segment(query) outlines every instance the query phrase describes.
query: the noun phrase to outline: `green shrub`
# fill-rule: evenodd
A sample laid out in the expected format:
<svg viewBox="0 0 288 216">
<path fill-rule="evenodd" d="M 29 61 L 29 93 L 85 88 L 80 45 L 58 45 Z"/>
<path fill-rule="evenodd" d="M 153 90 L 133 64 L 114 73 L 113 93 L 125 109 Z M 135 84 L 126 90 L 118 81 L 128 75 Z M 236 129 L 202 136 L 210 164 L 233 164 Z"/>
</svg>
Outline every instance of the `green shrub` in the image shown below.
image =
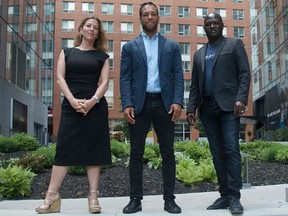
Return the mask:
<svg viewBox="0 0 288 216">
<path fill-rule="evenodd" d="M 287 141 L 288 139 L 288 127 L 283 127 L 285 128 L 281 128 L 274 130 L 276 131 L 271 132 L 273 133 L 273 140 L 276 141 Z"/>
<path fill-rule="evenodd" d="M 264 149 L 263 148 L 262 155 L 262 160 L 271 162 L 275 161 L 277 153 L 282 150 L 285 146 L 281 144 L 275 144 L 277 143 L 271 145 L 271 146 Z"/>
<path fill-rule="evenodd" d="M 9 198 L 13 198 L 21 196 L 23 197 L 29 195 L 31 192 L 31 185 L 33 180 L 36 175 L 36 174 L 32 172 L 28 169 L 24 169 L 20 166 L 15 166 L 9 165 L 6 169 L 2 168 L 0 168 L 0 194 L 2 194 L 4 198 L 5 197 Z"/>
<path fill-rule="evenodd" d="M 87 172 L 85 166 L 70 166 L 68 170 L 69 172 L 70 173 L 76 175 L 86 175 Z"/>
<path fill-rule="evenodd" d="M 11 139 L 17 140 L 16 141 L 16 143 L 18 151 L 24 151 L 35 150 L 41 146 L 36 138 L 24 133 L 17 133 L 12 136 L 11 135 Z"/>
<path fill-rule="evenodd" d="M 186 147 L 184 151 L 185 154 L 189 156 L 197 162 L 199 162 L 200 159 L 210 158 L 211 156 L 210 150 L 204 145 L 205 146 L 200 146 L 200 144 L 196 142 L 187 142 Z"/>
<path fill-rule="evenodd" d="M 130 148 L 128 144 L 121 142 L 118 141 L 114 139 L 112 139 L 111 142 L 111 153 L 117 157 L 125 157 L 129 156 L 130 150 Z"/>
<path fill-rule="evenodd" d="M 148 168 L 151 169 L 155 169 L 155 170 L 162 167 L 162 158 L 160 157 L 156 157 L 158 158 L 152 158 L 147 164 Z"/>
<path fill-rule="evenodd" d="M 160 151 L 159 144 L 147 144 L 146 142 L 145 147 L 145 148 L 149 148 L 153 150 L 154 150 L 154 151 L 158 157 L 159 155 L 160 157 Z"/>
<path fill-rule="evenodd" d="M 243 143 L 240 144 L 240 148 L 241 152 L 246 153 L 249 155 L 249 160 L 262 160 L 262 154 L 263 150 L 275 144 L 274 142 L 268 142 L 261 140 L 257 140 L 253 142 Z"/>
<path fill-rule="evenodd" d="M 5 153 L 15 152 L 18 151 L 18 146 L 16 144 L 16 140 L 10 137 L 7 137 L 0 135 L 0 152 Z"/>
<path fill-rule="evenodd" d="M 212 159 L 206 158 L 208 159 L 199 160 L 199 164 L 198 164 L 192 159 L 187 158 L 185 159 L 180 160 L 176 166 L 176 178 L 184 183 L 184 184 L 189 185 L 194 185 L 197 183 L 206 181 L 207 182 L 216 182 L 216 175 L 214 167 L 212 161 Z"/>
<path fill-rule="evenodd" d="M 36 155 L 34 156 L 44 156 L 44 158 L 42 162 L 43 167 L 48 168 L 52 167 L 54 163 L 56 151 L 56 144 L 54 143 L 46 147 L 43 147 L 39 148 L 32 153 Z"/>
<path fill-rule="evenodd" d="M 152 148 L 146 147 L 144 151 L 144 155 L 143 156 L 144 162 L 147 162 L 152 161 L 152 160 L 157 158 L 158 157 L 156 153 Z"/>
<path fill-rule="evenodd" d="M 278 151 L 276 157 L 275 155 L 275 160 L 279 162 L 283 162 L 288 163 L 288 146 L 285 145 L 283 149 L 280 150 L 282 151 Z"/>
<path fill-rule="evenodd" d="M 22 167 L 25 168 L 30 168 L 34 173 L 38 173 L 44 169 L 44 164 L 43 162 L 45 158 L 44 155 L 39 154 L 35 154 L 34 152 L 24 155 L 17 163 L 17 165 Z"/>
</svg>

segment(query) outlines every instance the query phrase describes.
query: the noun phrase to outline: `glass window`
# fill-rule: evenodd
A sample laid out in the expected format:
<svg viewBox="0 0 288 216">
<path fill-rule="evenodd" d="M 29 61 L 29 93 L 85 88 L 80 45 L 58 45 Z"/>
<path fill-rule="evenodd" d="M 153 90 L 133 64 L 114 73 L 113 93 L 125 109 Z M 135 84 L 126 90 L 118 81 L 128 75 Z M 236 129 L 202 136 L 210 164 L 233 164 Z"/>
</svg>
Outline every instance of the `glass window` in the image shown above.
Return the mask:
<svg viewBox="0 0 288 216">
<path fill-rule="evenodd" d="M 24 34 L 32 34 L 37 32 L 37 23 L 35 22 L 31 23 L 28 23 L 24 24 Z"/>
<path fill-rule="evenodd" d="M 105 31 L 105 32 L 109 33 L 113 33 L 114 31 L 114 23 L 111 21 L 102 21 L 103 28 Z"/>
<path fill-rule="evenodd" d="M 186 109 L 188 105 L 190 91 L 191 81 L 190 79 L 188 80 L 184 80 L 184 102 L 183 106 L 185 110 Z"/>
<path fill-rule="evenodd" d="M 208 14 L 208 8 L 196 8 L 196 12 L 197 18 L 203 18 L 207 16 Z"/>
<path fill-rule="evenodd" d="M 62 38 L 62 49 L 67 48 L 73 47 L 74 45 L 74 39 Z"/>
<path fill-rule="evenodd" d="M 183 71 L 186 72 L 190 72 L 191 70 L 190 52 L 190 43 L 179 43 L 180 48 L 181 52 L 182 62 Z"/>
<path fill-rule="evenodd" d="M 35 5 L 28 5 L 27 3 L 26 10 L 26 15 L 29 16 L 29 15 L 36 14 L 37 6 Z"/>
<path fill-rule="evenodd" d="M 178 9 L 178 17 L 183 18 L 190 18 L 190 8 L 188 7 L 179 6 Z"/>
<path fill-rule="evenodd" d="M 114 41 L 112 40 L 108 40 L 108 50 L 109 60 L 110 66 L 110 70 L 114 70 Z"/>
<path fill-rule="evenodd" d="M 65 32 L 69 32 L 74 31 L 75 20 L 74 22 L 74 20 L 62 20 L 62 31 Z"/>
<path fill-rule="evenodd" d="M 131 4 L 121 4 L 121 14 L 123 15 L 127 15 L 132 16 L 133 14 L 133 5 Z"/>
<path fill-rule="evenodd" d="M 242 3 L 245 1 L 243 0 L 233 0 L 233 3 L 239 3 L 237 4 Z"/>
<path fill-rule="evenodd" d="M 101 6 L 101 10 L 102 14 L 113 15 L 114 13 L 114 4 L 112 3 L 102 3 Z"/>
<path fill-rule="evenodd" d="M 106 99 L 108 104 L 108 109 L 114 109 L 114 79 L 112 78 L 110 78 L 108 90 L 106 91 L 105 96 Z"/>
<path fill-rule="evenodd" d="M 178 27 L 178 35 L 181 36 L 190 36 L 190 25 L 186 24 L 179 24 Z"/>
<path fill-rule="evenodd" d="M 160 24 L 160 33 L 165 35 L 173 33 L 172 32 L 171 24 Z"/>
<path fill-rule="evenodd" d="M 75 11 L 75 2 L 62 2 L 62 12 L 65 13 L 70 13 Z"/>
<path fill-rule="evenodd" d="M 127 22 L 123 23 L 121 23 L 121 33 L 128 34 L 133 34 L 133 23 Z"/>
<path fill-rule="evenodd" d="M 233 20 L 244 20 L 244 10 L 237 9 L 233 9 L 233 13 L 232 11 L 233 15 Z"/>
<path fill-rule="evenodd" d="M 171 6 L 167 6 L 161 5 L 159 7 L 160 16 L 163 17 L 170 17 L 171 15 Z"/>
<path fill-rule="evenodd" d="M 244 38 L 244 27 L 234 27 L 234 37 L 239 38 Z"/>
<path fill-rule="evenodd" d="M 123 45 L 127 43 L 129 41 L 121 41 L 121 52 L 122 50 Z"/>
<path fill-rule="evenodd" d="M 82 13 L 87 14 L 93 14 L 94 12 L 94 3 L 93 2 L 90 2 L 86 3 L 82 3 Z"/>
<path fill-rule="evenodd" d="M 54 14 L 54 9 L 55 11 L 54 6 L 54 4 L 52 3 L 48 3 L 50 4 L 44 4 L 44 15 L 49 15 Z"/>
<path fill-rule="evenodd" d="M 227 17 L 226 13 L 226 9 L 216 8 L 215 7 L 215 12 L 219 14 L 220 14 L 220 15 L 224 21 Z"/>
<path fill-rule="evenodd" d="M 8 6 L 8 15 L 11 16 L 19 16 L 19 5 L 15 5 L 11 6 Z"/>
<path fill-rule="evenodd" d="M 206 36 L 206 34 L 204 30 L 203 26 L 197 26 L 197 36 Z"/>
</svg>

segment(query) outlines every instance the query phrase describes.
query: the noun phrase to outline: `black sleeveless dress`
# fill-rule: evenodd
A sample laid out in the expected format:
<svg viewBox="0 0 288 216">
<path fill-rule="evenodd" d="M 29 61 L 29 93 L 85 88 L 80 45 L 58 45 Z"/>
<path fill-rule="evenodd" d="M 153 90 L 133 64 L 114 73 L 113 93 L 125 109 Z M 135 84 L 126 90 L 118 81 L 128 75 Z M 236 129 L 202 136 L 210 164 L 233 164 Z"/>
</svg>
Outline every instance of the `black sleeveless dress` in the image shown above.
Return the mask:
<svg viewBox="0 0 288 216">
<path fill-rule="evenodd" d="M 96 104 L 85 117 L 82 113 L 77 113 L 66 98 L 63 99 L 56 151 L 55 161 L 55 165 L 64 166 L 85 166 L 106 165 L 111 164 L 111 159 L 110 142 L 108 120 L 108 106 L 105 97 L 102 97 L 99 104 Z M 75 48 L 64 49 L 66 66 L 65 78 L 68 86 L 75 98 L 82 99 L 89 99 L 95 94 L 103 65 L 105 61 L 109 56 L 104 52 L 93 50 L 85 51 Z"/>
</svg>

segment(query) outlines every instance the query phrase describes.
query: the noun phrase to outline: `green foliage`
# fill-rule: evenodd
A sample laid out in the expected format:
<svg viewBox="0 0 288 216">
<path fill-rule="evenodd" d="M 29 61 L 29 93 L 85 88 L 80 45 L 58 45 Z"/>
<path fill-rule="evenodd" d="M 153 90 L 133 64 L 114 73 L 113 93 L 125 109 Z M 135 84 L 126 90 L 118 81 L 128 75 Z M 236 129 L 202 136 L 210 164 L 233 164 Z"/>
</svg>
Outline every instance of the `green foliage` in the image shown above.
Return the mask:
<svg viewBox="0 0 288 216">
<path fill-rule="evenodd" d="M 124 157 L 129 156 L 130 150 L 130 146 L 128 144 L 121 142 L 118 141 L 114 139 L 112 139 L 111 142 L 111 153 L 117 157 Z"/>
<path fill-rule="evenodd" d="M 3 196 L 3 197 L 12 198 L 21 196 L 23 197 L 29 195 L 31 192 L 31 185 L 33 180 L 36 175 L 36 174 L 32 172 L 28 169 L 24 169 L 20 166 L 15 166 L 9 165 L 6 169 L 2 168 L 0 168 L 0 194 L 4 195 Z"/>
<path fill-rule="evenodd" d="M 36 138 L 24 133 L 16 133 L 16 134 L 10 137 L 7 137 L 0 135 L 0 152 L 9 153 L 9 152 L 24 151 L 34 150 L 40 147 L 41 146 Z"/>
<path fill-rule="evenodd" d="M 24 168 L 28 168 L 35 173 L 38 173 L 44 169 L 43 162 L 45 158 L 44 155 L 40 154 L 36 154 L 32 152 L 33 153 L 29 153 L 25 155 L 24 156 L 24 157 L 17 161 L 17 165 L 22 167 Z"/>
<path fill-rule="evenodd" d="M 23 133 L 16 133 L 10 138 L 16 140 L 16 144 L 19 151 L 24 151 L 35 150 L 40 147 L 40 145 L 38 141 L 35 137 L 33 137 L 30 135 Z"/>
<path fill-rule="evenodd" d="M 208 146 L 200 146 L 200 144 L 196 142 L 187 142 L 184 152 L 185 154 L 189 156 L 197 162 L 199 162 L 200 159 L 210 158 L 211 156 L 210 150 L 209 150 Z"/>
<path fill-rule="evenodd" d="M 125 137 L 125 138 L 129 140 L 130 138 L 129 124 L 126 119 L 122 119 L 119 125 L 115 126 L 114 130 L 117 131 L 122 131 Z"/>
<path fill-rule="evenodd" d="M 275 160 L 279 162 L 283 162 L 288 163 L 288 147 L 286 144 L 283 149 L 280 150 L 282 151 L 278 151 L 276 157 L 275 155 Z"/>
<path fill-rule="evenodd" d="M 190 158 L 187 158 L 185 159 L 180 160 L 176 166 L 176 178 L 184 183 L 184 184 L 189 185 L 194 185 L 197 183 L 206 181 L 209 182 L 215 182 L 216 180 L 216 176 L 213 164 L 211 158 L 204 159 L 199 161 L 199 165 L 194 160 Z"/>
<path fill-rule="evenodd" d="M 85 166 L 70 166 L 68 169 L 69 173 L 76 175 L 86 175 L 87 171 L 86 173 L 86 169 Z"/>
<path fill-rule="evenodd" d="M 145 162 L 148 162 L 153 160 L 153 158 L 157 158 L 158 157 L 156 153 L 152 148 L 146 147 L 144 151 L 144 153 L 143 158 Z"/>
<path fill-rule="evenodd" d="M 242 143 L 240 144 L 240 148 L 241 152 L 246 153 L 249 155 L 249 159 L 252 160 L 258 160 L 258 161 L 262 159 L 262 154 L 263 150 L 269 147 L 275 143 L 271 142 L 268 142 L 261 140 L 257 140 L 255 141 L 246 143 Z"/>
<path fill-rule="evenodd" d="M 276 157 L 276 156 L 280 150 L 281 152 L 281 150 L 286 147 L 284 145 L 275 143 L 268 147 L 264 149 L 263 148 L 262 154 L 262 158 L 261 158 L 262 160 L 271 162 L 275 161 Z"/>
<path fill-rule="evenodd" d="M 155 169 L 155 170 L 162 167 L 162 158 L 160 157 L 156 158 L 151 158 L 147 164 L 148 168 L 151 169 Z"/>
<path fill-rule="evenodd" d="M 273 140 L 276 141 L 288 141 L 288 127 L 283 127 L 285 128 L 281 128 L 274 130 L 276 131 L 272 131 L 273 136 Z"/>
<path fill-rule="evenodd" d="M 54 143 L 48 146 L 39 148 L 33 152 L 35 158 L 36 157 L 44 157 L 42 164 L 44 168 L 51 168 L 54 163 L 56 151 L 56 144 Z"/>
<path fill-rule="evenodd" d="M 5 153 L 14 152 L 18 151 L 18 146 L 16 144 L 16 140 L 12 139 L 14 138 L 8 137 L 7 137 L 0 135 L 0 152 Z"/>
</svg>

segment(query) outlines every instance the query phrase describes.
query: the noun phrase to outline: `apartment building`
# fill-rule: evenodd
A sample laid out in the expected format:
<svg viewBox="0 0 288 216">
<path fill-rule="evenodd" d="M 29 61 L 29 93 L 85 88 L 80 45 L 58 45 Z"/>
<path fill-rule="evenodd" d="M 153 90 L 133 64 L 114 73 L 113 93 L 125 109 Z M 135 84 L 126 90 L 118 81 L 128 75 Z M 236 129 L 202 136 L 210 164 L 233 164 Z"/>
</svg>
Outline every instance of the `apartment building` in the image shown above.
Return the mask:
<svg viewBox="0 0 288 216">
<path fill-rule="evenodd" d="M 203 29 L 203 18 L 209 13 L 215 11 L 219 13 L 223 18 L 225 24 L 224 35 L 230 37 L 239 37 L 244 41 L 249 56 L 250 45 L 249 4 L 248 0 L 197 0 L 193 1 L 189 0 L 176 1 L 170 0 L 165 1 L 155 0 L 154 3 L 158 6 L 160 14 L 160 22 L 159 29 L 160 33 L 179 42 L 181 48 L 183 68 L 183 72 L 185 80 L 185 94 L 184 109 L 180 119 L 176 124 L 176 129 L 175 140 L 194 139 L 198 137 L 198 132 L 187 124 L 185 110 L 188 100 L 191 75 L 191 66 L 194 52 L 207 42 L 207 38 Z M 123 118 L 121 110 L 119 86 L 120 66 L 121 47 L 129 40 L 139 35 L 141 28 L 139 21 L 139 10 L 140 2 L 136 0 L 107 0 L 103 1 L 95 0 L 60 0 L 55 2 L 55 43 L 54 68 L 56 68 L 57 59 L 62 48 L 72 47 L 74 38 L 79 24 L 84 17 L 91 16 L 96 16 L 100 18 L 102 22 L 108 37 L 111 72 L 111 76 L 109 88 L 106 96 L 109 106 L 109 122 L 111 131 Z M 62 95 L 55 81 L 55 72 L 54 77 L 53 112 L 53 134 L 57 140 L 57 133 L 59 125 Z M 245 140 L 245 131 L 252 130 L 252 125 L 244 119 L 241 128 L 241 137 Z M 252 109 L 249 109 L 246 115 L 252 115 Z M 251 100 L 250 96 L 249 107 L 252 107 Z"/>
<path fill-rule="evenodd" d="M 254 112 L 257 120 L 256 129 L 256 134 L 260 139 L 262 134 L 258 133 L 261 129 L 268 130 L 272 130 L 286 126 L 288 126 L 288 0 L 266 0 L 264 1 L 250 0 L 250 4 L 251 18 L 250 22 L 251 34 L 251 63 L 252 85 L 253 89 L 252 94 L 254 105 Z"/>
<path fill-rule="evenodd" d="M 47 144 L 48 136 L 48 108 L 52 109 L 52 93 L 53 89 L 54 47 L 54 0 L 47 0 L 43 1 L 33 0 L 23 0 L 19 1 L 11 0 L 0 0 L 0 98 L 0 134 L 6 136 L 10 136 L 15 133 L 22 132 L 35 136 L 43 144 Z"/>
</svg>

